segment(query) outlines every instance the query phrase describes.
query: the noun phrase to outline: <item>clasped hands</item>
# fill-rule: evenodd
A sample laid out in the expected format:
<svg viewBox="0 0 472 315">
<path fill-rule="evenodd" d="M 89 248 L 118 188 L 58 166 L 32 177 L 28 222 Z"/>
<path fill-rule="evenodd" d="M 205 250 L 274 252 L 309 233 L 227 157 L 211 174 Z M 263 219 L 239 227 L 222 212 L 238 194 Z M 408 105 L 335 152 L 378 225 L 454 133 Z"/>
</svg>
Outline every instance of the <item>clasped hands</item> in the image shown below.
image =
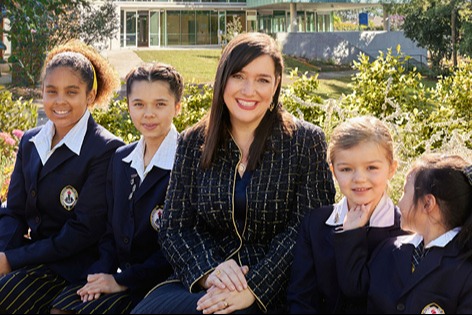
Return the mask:
<svg viewBox="0 0 472 315">
<path fill-rule="evenodd" d="M 80 297 L 82 302 L 93 301 L 91 300 L 97 299 L 104 293 L 112 293 L 121 292 L 127 290 L 126 286 L 119 285 L 111 274 L 98 273 L 100 274 L 89 274 L 87 277 L 87 283 L 81 288 L 76 292 Z"/>
<path fill-rule="evenodd" d="M 220 264 L 207 276 L 200 281 L 200 285 L 207 290 L 205 295 L 197 301 L 197 310 L 201 311 L 205 314 L 227 314 L 235 311 L 244 309 L 254 304 L 255 298 L 251 291 L 249 290 L 245 276 L 249 270 L 248 266 L 240 266 L 232 259 Z"/>
</svg>

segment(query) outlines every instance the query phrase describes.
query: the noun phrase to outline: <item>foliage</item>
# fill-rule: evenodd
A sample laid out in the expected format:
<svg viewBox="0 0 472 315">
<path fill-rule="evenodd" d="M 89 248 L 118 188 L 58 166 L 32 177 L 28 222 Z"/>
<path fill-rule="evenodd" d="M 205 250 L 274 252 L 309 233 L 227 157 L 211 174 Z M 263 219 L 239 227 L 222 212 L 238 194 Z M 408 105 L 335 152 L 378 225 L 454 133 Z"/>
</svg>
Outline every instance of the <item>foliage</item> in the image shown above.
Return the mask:
<svg viewBox="0 0 472 315">
<path fill-rule="evenodd" d="M 415 108 L 424 106 L 425 102 L 425 98 L 421 75 L 414 69 L 408 72 L 404 66 L 409 58 L 402 53 L 399 45 L 397 48 L 397 55 L 393 55 L 392 50 L 388 49 L 387 54 L 381 52 L 375 61 L 370 62 L 369 57 L 363 54 L 359 55 L 359 61 L 354 63 L 354 68 L 359 71 L 353 78 L 352 87 L 353 93 L 347 96 L 344 101 L 349 106 L 359 109 L 361 114 L 370 113 L 379 117 L 393 114 L 397 109 L 390 104 L 394 103 L 399 104 L 403 111 L 411 111 Z M 390 99 L 392 102 L 385 101 Z"/>
<path fill-rule="evenodd" d="M 471 55 L 472 51 L 472 43 L 471 20 L 472 1 L 468 0 L 454 0 L 450 1 L 442 0 L 412 0 L 402 5 L 397 9 L 405 15 L 403 27 L 404 32 L 407 37 L 417 42 L 422 47 L 427 48 L 431 56 L 432 68 L 436 73 L 441 73 L 446 66 L 442 63 L 447 60 L 453 56 L 457 43 L 459 46 L 459 51 L 464 55 Z M 455 39 L 452 35 L 453 27 L 454 29 Z"/>
<path fill-rule="evenodd" d="M 30 129 L 36 125 L 37 117 L 37 106 L 32 100 L 26 101 L 21 99 L 17 100 L 12 100 L 12 94 L 8 91 L 5 90 L 0 92 L 0 200 L 4 201 L 6 199 L 6 195 L 11 173 L 13 169 L 19 142 L 23 134 L 22 130 Z"/>
<path fill-rule="evenodd" d="M 185 84 L 184 95 L 182 102 L 182 107 L 181 114 L 174 119 L 174 123 L 177 129 L 177 130 L 181 131 L 191 126 L 200 120 L 207 112 L 211 105 L 213 93 L 213 89 L 211 85 L 208 84 L 198 85 L 190 83 L 189 84 Z"/>
<path fill-rule="evenodd" d="M 305 106 L 306 103 L 321 103 L 322 101 L 321 97 L 316 92 L 319 86 L 318 73 L 309 77 L 306 71 L 304 74 L 299 75 L 297 67 L 291 71 L 289 78 L 294 82 L 286 88 L 281 95 L 281 100 L 285 108 L 290 112 L 294 113 L 301 119 L 307 120 L 320 125 L 324 123 L 324 113 L 321 108 L 314 106 Z"/>
<path fill-rule="evenodd" d="M 11 132 L 0 132 L 0 201 L 5 201 L 6 199 L 9 184 L 10 180 L 10 175 L 12 172 L 14 167 L 14 163 L 16 159 L 16 154 L 18 150 L 19 141 L 23 135 L 23 131 L 16 129 Z"/>
<path fill-rule="evenodd" d="M 221 39 L 223 44 L 227 44 L 230 40 L 243 32 L 243 28 L 240 17 L 236 15 L 233 19 L 226 24 L 226 32 L 222 34 L 221 35 Z"/>
<path fill-rule="evenodd" d="M 11 92 L 4 90 L 0 92 L 0 131 L 10 133 L 14 130 L 17 129 L 27 130 L 35 126 L 38 118 L 38 112 L 37 105 L 31 100 L 25 101 L 22 99 L 14 100 Z"/>
<path fill-rule="evenodd" d="M 110 131 L 127 143 L 130 143 L 139 139 L 140 137 L 139 131 L 135 128 L 128 111 L 128 105 L 126 99 L 118 99 L 115 94 L 115 98 L 111 102 L 107 108 L 94 108 L 91 113 L 96 122 L 103 126 Z"/>
<path fill-rule="evenodd" d="M 107 0 L 102 6 L 98 7 L 91 6 L 87 0 L 21 0 L 5 1 L 6 16 L 10 21 L 10 30 L 4 31 L 12 46 L 10 60 L 13 68 L 12 75 L 12 83 L 21 86 L 35 86 L 39 82 L 42 63 L 48 51 L 55 46 L 64 43 L 73 38 L 80 38 L 89 43 L 98 44 L 105 39 L 113 36 L 117 31 L 117 16 L 111 0 Z"/>
</svg>

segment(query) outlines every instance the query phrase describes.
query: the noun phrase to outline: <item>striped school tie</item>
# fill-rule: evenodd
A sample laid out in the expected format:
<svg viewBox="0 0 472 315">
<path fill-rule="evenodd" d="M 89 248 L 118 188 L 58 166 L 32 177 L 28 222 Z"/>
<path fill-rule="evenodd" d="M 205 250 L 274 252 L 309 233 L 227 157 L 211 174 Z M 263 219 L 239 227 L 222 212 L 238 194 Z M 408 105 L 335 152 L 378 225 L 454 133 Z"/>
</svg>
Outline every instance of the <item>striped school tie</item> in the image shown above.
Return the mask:
<svg viewBox="0 0 472 315">
<path fill-rule="evenodd" d="M 424 241 L 421 241 L 419 245 L 414 249 L 412 259 L 412 273 L 413 273 L 420 262 L 426 255 L 429 251 L 429 248 L 425 250 L 424 245 Z"/>
</svg>

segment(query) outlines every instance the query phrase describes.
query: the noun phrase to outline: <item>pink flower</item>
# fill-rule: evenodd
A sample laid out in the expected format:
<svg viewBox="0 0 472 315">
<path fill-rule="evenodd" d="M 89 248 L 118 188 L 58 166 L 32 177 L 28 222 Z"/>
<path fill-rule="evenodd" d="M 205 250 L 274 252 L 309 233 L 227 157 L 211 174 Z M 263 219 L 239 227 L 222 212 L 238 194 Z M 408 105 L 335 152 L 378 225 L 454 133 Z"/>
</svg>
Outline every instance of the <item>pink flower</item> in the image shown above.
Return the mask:
<svg viewBox="0 0 472 315">
<path fill-rule="evenodd" d="M 4 141 L 11 136 L 7 133 L 5 132 L 0 132 L 0 139 L 4 140 Z"/>
<path fill-rule="evenodd" d="M 6 145 L 15 146 L 16 144 L 16 140 L 11 137 L 11 135 L 5 132 L 1 132 L 0 135 L 0 139 L 4 141 Z"/>
<path fill-rule="evenodd" d="M 7 145 L 14 146 L 16 145 L 16 141 L 13 138 L 9 137 L 5 139 L 4 140 Z"/>
<path fill-rule="evenodd" d="M 12 133 L 16 138 L 21 139 L 24 133 L 22 130 L 16 129 L 12 131 Z"/>
</svg>

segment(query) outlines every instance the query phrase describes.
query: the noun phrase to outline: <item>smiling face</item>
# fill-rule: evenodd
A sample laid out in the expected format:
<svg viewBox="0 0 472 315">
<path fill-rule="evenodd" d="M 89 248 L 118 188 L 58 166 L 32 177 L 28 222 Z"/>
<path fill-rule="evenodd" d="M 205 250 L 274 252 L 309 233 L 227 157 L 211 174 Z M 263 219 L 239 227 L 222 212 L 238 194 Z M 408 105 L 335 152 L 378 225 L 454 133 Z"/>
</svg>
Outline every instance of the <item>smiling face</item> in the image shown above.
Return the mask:
<svg viewBox="0 0 472 315">
<path fill-rule="evenodd" d="M 180 107 L 180 103 L 176 103 L 174 94 L 170 91 L 169 83 L 164 81 L 158 81 L 150 82 L 142 80 L 138 81 L 134 81 L 132 85 L 131 92 L 128 97 L 129 112 L 134 125 L 143 136 L 146 142 L 151 141 L 161 143 L 164 139 L 169 131 L 174 117 L 179 113 Z"/>
<path fill-rule="evenodd" d="M 349 210 L 358 205 L 370 204 L 373 211 L 387 188 L 389 179 L 394 175 L 396 168 L 396 162 L 391 164 L 387 158 L 386 150 L 375 142 L 371 141 L 367 141 L 347 149 L 338 149 L 335 153 L 335 158 L 331 167 L 342 194 L 347 198 Z"/>
<path fill-rule="evenodd" d="M 85 113 L 87 106 L 93 102 L 95 90 L 87 94 L 87 86 L 80 76 L 77 72 L 68 67 L 57 67 L 48 73 L 43 82 L 43 105 L 45 113 L 50 120 L 54 123 L 56 129 L 56 133 L 61 138 L 69 132 Z"/>
<path fill-rule="evenodd" d="M 244 67 L 239 72 L 232 74 L 228 79 L 224 91 L 224 101 L 230 113 L 231 126 L 235 127 L 240 126 L 254 130 L 259 124 L 270 106 L 280 78 L 275 76 L 275 68 L 273 59 L 268 55 L 262 55 L 251 62 Z"/>
</svg>

